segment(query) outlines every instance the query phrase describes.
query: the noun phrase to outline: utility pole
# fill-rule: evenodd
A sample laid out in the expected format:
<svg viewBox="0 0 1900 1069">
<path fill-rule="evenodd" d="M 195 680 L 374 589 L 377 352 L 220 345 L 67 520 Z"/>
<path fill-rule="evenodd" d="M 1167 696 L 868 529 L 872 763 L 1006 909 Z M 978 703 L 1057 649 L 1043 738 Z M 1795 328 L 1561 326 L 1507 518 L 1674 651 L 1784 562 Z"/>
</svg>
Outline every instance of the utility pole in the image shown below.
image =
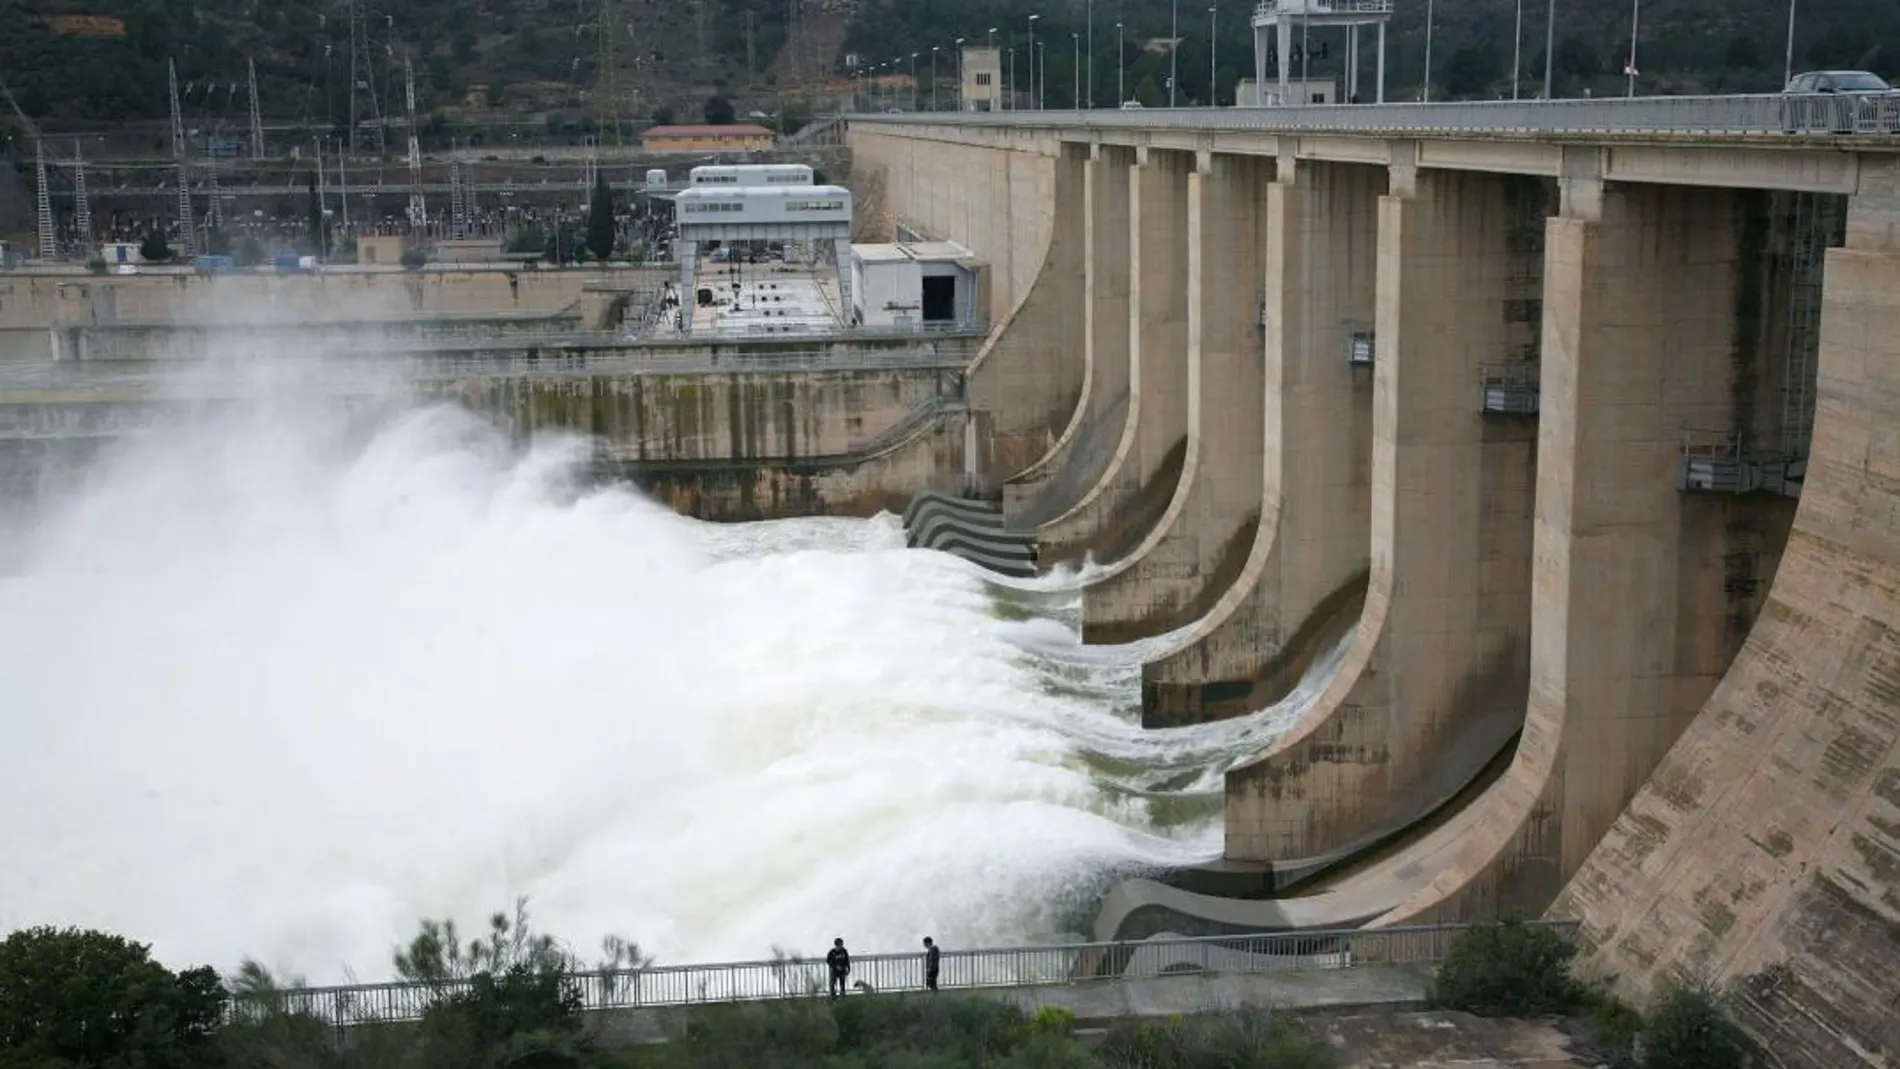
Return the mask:
<svg viewBox="0 0 1900 1069">
<path fill-rule="evenodd" d="M 188 152 L 177 85 L 175 62 L 168 59 L 168 72 L 174 153 L 177 171 L 178 221 L 186 257 L 195 258 L 197 251 L 196 231 L 193 216 L 189 180 Z"/>
<path fill-rule="evenodd" d="M 419 126 L 417 121 L 412 60 L 405 53 L 405 74 L 406 118 L 408 129 L 408 157 L 410 186 L 408 205 L 408 213 L 412 232 L 426 228 L 427 217 L 422 178 L 422 161 L 419 138 Z"/>
<path fill-rule="evenodd" d="M 265 154 L 265 146 L 254 59 L 248 60 L 249 115 L 251 130 L 251 151 L 253 159 L 262 159 Z"/>
</svg>

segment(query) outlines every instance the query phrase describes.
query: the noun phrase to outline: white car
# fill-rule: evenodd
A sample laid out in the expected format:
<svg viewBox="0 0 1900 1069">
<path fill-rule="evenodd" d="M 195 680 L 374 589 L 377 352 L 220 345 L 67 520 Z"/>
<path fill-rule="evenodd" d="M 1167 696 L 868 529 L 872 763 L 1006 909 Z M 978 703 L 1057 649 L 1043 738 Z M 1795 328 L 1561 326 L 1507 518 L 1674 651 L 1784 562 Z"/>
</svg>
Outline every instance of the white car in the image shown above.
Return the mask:
<svg viewBox="0 0 1900 1069">
<path fill-rule="evenodd" d="M 1121 104 L 1120 107 L 1123 110 L 1132 110 L 1143 109 L 1144 107 L 1138 100 L 1130 100 Z"/>
</svg>

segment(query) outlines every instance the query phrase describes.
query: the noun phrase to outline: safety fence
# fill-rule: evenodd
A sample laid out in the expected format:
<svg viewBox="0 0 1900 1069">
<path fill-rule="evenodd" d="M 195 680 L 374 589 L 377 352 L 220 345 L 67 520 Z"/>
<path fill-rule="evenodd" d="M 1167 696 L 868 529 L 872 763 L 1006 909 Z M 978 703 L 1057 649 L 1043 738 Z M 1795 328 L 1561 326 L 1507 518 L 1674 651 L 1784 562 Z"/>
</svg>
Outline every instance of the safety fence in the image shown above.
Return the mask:
<svg viewBox="0 0 1900 1069">
<path fill-rule="evenodd" d="M 1185 938 L 1157 938 L 1144 941 L 942 951 L 938 981 L 941 990 L 1031 987 L 1157 979 L 1193 974 L 1253 974 L 1342 969 L 1365 965 L 1436 966 L 1467 925 L 1437 925 Z M 787 957 L 774 960 L 581 972 L 571 975 L 573 989 L 587 1010 L 602 1010 L 758 1001 L 823 995 L 828 989 L 828 969 L 823 959 Z M 472 989 L 470 979 L 291 989 L 273 994 L 273 1010 L 313 1016 L 338 1026 L 419 1019 L 430 1007 Z M 847 982 L 880 993 L 918 991 L 926 986 L 922 953 L 853 956 Z M 1575 922 L 1532 922 L 1574 937 Z"/>
<path fill-rule="evenodd" d="M 852 115 L 848 122 L 1042 127 L 1063 129 L 1182 128 L 1210 131 L 1409 135 L 1478 134 L 1528 136 L 1597 135 L 1667 135 L 1721 137 L 1760 135 L 1892 135 L 1900 132 L 1900 92 L 1880 94 L 1784 94 L 1323 105 L 1237 108 L 1053 109 L 992 112 L 930 112 Z"/>
</svg>

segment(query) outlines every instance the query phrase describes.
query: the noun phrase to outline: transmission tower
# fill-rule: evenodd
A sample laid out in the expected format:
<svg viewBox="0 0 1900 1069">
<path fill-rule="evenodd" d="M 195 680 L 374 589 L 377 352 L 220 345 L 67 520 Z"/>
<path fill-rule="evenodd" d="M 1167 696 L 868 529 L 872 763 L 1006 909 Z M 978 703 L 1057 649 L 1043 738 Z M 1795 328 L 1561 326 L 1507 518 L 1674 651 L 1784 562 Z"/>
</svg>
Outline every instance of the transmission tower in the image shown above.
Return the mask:
<svg viewBox="0 0 1900 1069">
<path fill-rule="evenodd" d="M 79 236 L 82 250 L 89 258 L 93 240 L 92 220 L 86 181 L 85 166 L 79 142 L 75 140 L 74 175 L 75 215 L 75 228 Z"/>
<path fill-rule="evenodd" d="M 177 168 L 178 220 L 186 258 L 195 258 L 197 251 L 195 224 L 193 217 L 189 178 L 188 151 L 178 92 L 175 61 L 168 60 L 168 71 L 174 152 Z"/>
<path fill-rule="evenodd" d="M 248 60 L 249 113 L 251 138 L 251 153 L 253 159 L 262 159 L 265 154 L 265 146 L 254 60 Z"/>
<path fill-rule="evenodd" d="M 419 128 L 416 115 L 413 65 L 405 54 L 405 73 L 406 117 L 408 129 L 408 158 L 410 183 L 408 213 L 412 230 L 419 230 L 427 226 L 427 218 L 422 179 L 422 160 L 419 142 Z"/>
<path fill-rule="evenodd" d="M 604 137 L 611 126 L 618 144 L 618 125 L 619 113 L 617 101 L 616 16 L 614 0 L 600 0 L 598 20 L 599 53 L 597 67 L 598 122 L 600 135 Z"/>
</svg>

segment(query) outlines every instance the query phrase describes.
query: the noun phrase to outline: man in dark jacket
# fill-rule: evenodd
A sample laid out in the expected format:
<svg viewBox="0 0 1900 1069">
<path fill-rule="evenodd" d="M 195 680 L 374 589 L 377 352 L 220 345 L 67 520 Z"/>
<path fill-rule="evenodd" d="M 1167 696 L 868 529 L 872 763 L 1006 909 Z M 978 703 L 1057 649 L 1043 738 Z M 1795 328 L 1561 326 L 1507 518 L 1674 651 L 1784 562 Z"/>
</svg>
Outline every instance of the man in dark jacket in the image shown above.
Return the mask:
<svg viewBox="0 0 1900 1069">
<path fill-rule="evenodd" d="M 940 948 L 935 945 L 931 937 L 926 936 L 923 940 L 924 956 L 925 982 L 928 990 L 937 992 L 940 961 Z"/>
<path fill-rule="evenodd" d="M 835 938 L 833 946 L 826 956 L 830 980 L 830 994 L 832 998 L 840 997 L 846 993 L 847 978 L 850 971 L 850 956 L 841 938 Z"/>
</svg>

